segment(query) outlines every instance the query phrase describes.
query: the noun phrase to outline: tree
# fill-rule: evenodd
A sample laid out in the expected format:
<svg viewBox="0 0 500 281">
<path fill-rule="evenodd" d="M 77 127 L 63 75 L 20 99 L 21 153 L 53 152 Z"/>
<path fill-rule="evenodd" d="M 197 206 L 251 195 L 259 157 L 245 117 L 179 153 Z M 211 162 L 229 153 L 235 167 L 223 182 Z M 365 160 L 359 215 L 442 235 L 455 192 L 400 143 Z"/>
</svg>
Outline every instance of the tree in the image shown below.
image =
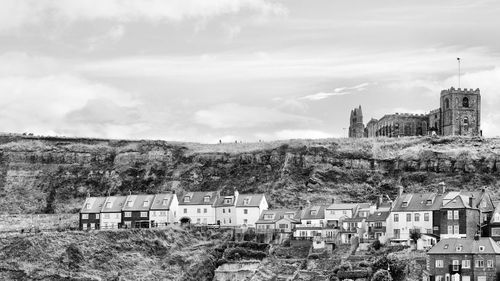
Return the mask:
<svg viewBox="0 0 500 281">
<path fill-rule="evenodd" d="M 416 245 L 418 240 L 421 238 L 421 234 L 419 230 L 415 228 L 410 231 L 410 239 L 415 242 L 413 243 Z"/>
<path fill-rule="evenodd" d="M 371 280 L 372 281 L 391 281 L 393 280 L 391 275 L 389 271 L 384 269 L 379 269 L 373 276 Z"/>
</svg>

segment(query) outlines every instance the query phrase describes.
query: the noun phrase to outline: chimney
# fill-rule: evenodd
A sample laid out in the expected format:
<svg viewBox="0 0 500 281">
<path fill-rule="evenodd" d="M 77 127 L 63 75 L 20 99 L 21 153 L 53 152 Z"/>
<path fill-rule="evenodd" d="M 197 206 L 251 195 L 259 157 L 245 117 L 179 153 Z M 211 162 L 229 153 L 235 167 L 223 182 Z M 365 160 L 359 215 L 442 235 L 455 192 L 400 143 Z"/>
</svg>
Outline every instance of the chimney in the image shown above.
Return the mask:
<svg viewBox="0 0 500 281">
<path fill-rule="evenodd" d="M 234 195 L 234 196 L 236 200 L 239 195 L 239 193 L 235 188 Z"/>
<path fill-rule="evenodd" d="M 476 233 L 474 237 L 474 240 L 479 241 L 480 239 L 480 235 Z"/>
<path fill-rule="evenodd" d="M 469 205 L 472 209 L 473 207 L 473 200 L 474 198 L 472 194 L 469 198 Z"/>
<path fill-rule="evenodd" d="M 446 184 L 443 182 L 441 182 L 437 185 L 439 185 L 438 190 L 438 194 L 444 194 L 446 191 Z"/>
<path fill-rule="evenodd" d="M 336 203 L 335 202 L 335 198 L 332 198 L 331 201 L 332 204 Z"/>
<path fill-rule="evenodd" d="M 398 196 L 401 196 L 402 195 L 404 191 L 404 187 L 400 185 L 399 187 L 398 185 L 399 190 L 398 191 Z"/>
</svg>

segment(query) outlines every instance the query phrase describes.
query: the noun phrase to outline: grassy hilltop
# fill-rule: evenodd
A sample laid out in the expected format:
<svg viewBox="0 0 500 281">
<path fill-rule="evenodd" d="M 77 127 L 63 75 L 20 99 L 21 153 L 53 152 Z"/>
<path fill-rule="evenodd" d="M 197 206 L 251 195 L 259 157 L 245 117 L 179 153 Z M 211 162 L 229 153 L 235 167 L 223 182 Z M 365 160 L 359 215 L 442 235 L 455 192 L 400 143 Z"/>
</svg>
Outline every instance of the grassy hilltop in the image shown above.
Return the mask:
<svg viewBox="0 0 500 281">
<path fill-rule="evenodd" d="M 462 188 L 475 189 L 486 187 L 496 193 L 500 177 L 499 164 L 500 140 L 494 139 L 447 137 L 440 138 L 422 137 L 405 138 L 297 140 L 241 144 L 202 144 L 156 141 L 138 141 L 19 136 L 15 135 L 0 136 L 0 213 L 65 213 L 77 211 L 87 194 L 94 196 L 111 194 L 148 193 L 175 191 L 221 190 L 222 194 L 231 193 L 236 189 L 241 193 L 252 192 L 266 192 L 272 207 L 294 207 L 311 202 L 325 202 L 334 197 L 339 200 L 348 201 L 372 200 L 383 194 L 395 196 L 398 184 L 403 186 L 409 191 L 434 190 L 439 182 L 445 181 L 450 189 Z"/>
</svg>

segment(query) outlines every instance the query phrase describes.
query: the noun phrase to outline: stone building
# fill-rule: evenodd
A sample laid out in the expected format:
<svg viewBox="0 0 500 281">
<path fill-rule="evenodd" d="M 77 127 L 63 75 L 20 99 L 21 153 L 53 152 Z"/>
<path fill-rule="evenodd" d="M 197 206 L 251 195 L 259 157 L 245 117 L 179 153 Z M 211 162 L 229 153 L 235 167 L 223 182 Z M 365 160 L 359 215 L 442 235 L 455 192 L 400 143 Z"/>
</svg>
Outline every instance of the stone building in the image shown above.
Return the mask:
<svg viewBox="0 0 500 281">
<path fill-rule="evenodd" d="M 364 131 L 363 116 L 361 106 L 357 107 L 359 108 L 354 108 L 351 112 L 350 120 L 349 133 L 349 137 L 352 138 L 360 138 L 364 137 Z"/>
<path fill-rule="evenodd" d="M 349 137 L 354 138 L 360 138 L 360 129 L 364 130 L 363 137 L 377 137 L 381 136 L 388 137 L 418 136 L 432 134 L 447 136 L 451 135 L 472 136 L 477 136 L 482 134 L 480 128 L 481 102 L 480 90 L 452 88 L 441 91 L 440 100 L 440 108 L 432 110 L 427 114 L 415 114 L 403 113 L 387 114 L 378 120 L 372 118 L 367 124 L 365 128 L 362 122 L 362 117 L 361 106 L 351 111 L 350 125 L 349 130 Z"/>
</svg>

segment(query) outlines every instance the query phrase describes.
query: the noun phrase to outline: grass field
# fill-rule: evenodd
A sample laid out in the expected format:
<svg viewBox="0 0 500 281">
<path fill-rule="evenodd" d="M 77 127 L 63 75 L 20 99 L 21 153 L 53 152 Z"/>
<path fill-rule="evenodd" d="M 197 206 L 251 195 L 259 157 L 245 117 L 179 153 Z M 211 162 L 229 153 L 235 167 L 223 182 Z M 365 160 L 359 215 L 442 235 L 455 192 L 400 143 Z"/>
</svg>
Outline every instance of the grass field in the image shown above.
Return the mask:
<svg viewBox="0 0 500 281">
<path fill-rule="evenodd" d="M 34 227 L 40 229 L 56 229 L 59 227 L 65 228 L 70 227 L 78 227 L 78 214 L 31 214 L 33 215 L 25 214 L 14 214 L 12 215 L 0 215 L 0 232 L 5 231 L 19 231 L 22 229 L 30 229 Z"/>
</svg>

